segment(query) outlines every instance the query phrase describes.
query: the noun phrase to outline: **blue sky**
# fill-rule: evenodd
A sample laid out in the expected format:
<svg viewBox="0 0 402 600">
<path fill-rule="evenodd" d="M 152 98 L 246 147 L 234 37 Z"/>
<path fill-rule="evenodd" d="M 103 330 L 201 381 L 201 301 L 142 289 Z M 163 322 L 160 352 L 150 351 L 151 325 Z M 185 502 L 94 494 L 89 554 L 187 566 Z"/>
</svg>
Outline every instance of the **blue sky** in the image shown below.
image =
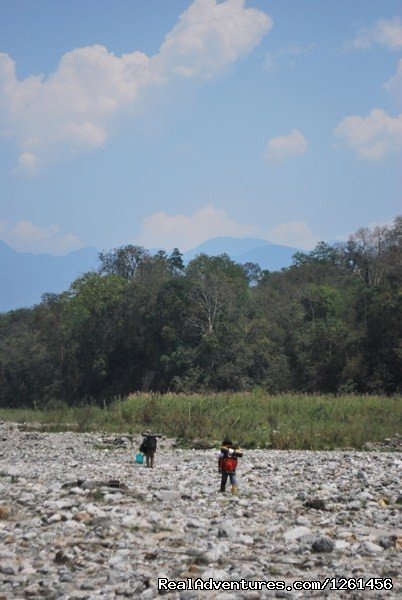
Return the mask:
<svg viewBox="0 0 402 600">
<path fill-rule="evenodd" d="M 402 211 L 402 21 L 400 0 L 221 0 L 71 0 L 62 3 L 51 0 L 0 0 L 0 238 L 19 251 L 63 253 L 86 246 L 108 249 L 127 243 L 186 250 L 214 236 L 252 236 L 295 247 L 312 248 L 317 241 L 343 239 L 358 227 L 389 223 Z"/>
</svg>

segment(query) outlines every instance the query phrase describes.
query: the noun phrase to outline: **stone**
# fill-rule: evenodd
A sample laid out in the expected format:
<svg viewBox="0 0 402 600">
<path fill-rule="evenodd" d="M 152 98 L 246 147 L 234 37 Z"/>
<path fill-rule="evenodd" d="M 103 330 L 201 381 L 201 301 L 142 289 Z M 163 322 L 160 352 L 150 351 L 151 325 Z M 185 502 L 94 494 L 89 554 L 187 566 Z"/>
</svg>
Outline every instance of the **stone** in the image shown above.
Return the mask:
<svg viewBox="0 0 402 600">
<path fill-rule="evenodd" d="M 388 549 L 395 546 L 396 537 L 382 537 L 377 540 L 379 546 L 380 546 L 384 549 Z"/>
<path fill-rule="evenodd" d="M 173 580 L 213 577 L 223 580 L 323 580 L 327 577 L 392 577 L 394 586 L 389 598 L 401 596 L 400 561 L 402 546 L 398 497 L 402 494 L 399 475 L 401 461 L 397 452 L 246 450 L 238 468 L 239 497 L 218 493 L 220 478 L 216 470 L 216 451 L 209 449 L 177 449 L 172 440 L 164 440 L 164 447 L 158 447 L 155 470 L 140 468 L 133 464 L 133 451 L 123 440 L 128 436 L 70 432 L 29 435 L 18 427 L 0 423 L 0 439 L 4 439 L 0 461 L 0 491 L 1 505 L 10 508 L 10 517 L 0 520 L 0 556 L 2 592 L 7 598 L 57 600 L 114 600 L 126 597 L 152 600 L 158 596 L 156 575 Z M 307 592 L 234 592 L 221 590 L 213 593 L 214 598 L 264 599 L 269 597 L 302 598 Z M 185 590 L 167 595 L 173 599 L 197 600 L 201 593 Z M 133 448 L 138 448 L 142 438 L 133 435 Z M 108 440 L 108 454 L 101 447 L 106 436 Z M 363 470 L 369 485 L 356 474 Z M 378 505 L 378 499 L 384 499 L 385 507 Z"/>
<path fill-rule="evenodd" d="M 349 510 L 353 511 L 357 511 L 361 509 L 362 506 L 360 501 L 356 500 L 358 501 L 353 501 L 347 504 L 346 508 Z"/>
<path fill-rule="evenodd" d="M 0 505 L 0 520 L 5 520 L 9 518 L 11 514 L 11 508 L 8 506 L 4 505 Z"/>
<path fill-rule="evenodd" d="M 382 553 L 385 549 L 380 545 L 369 541 L 365 541 L 363 545 L 363 551 L 369 553 L 369 554 Z"/>
<path fill-rule="evenodd" d="M 306 500 L 303 504 L 306 508 L 311 508 L 317 510 L 325 510 L 325 503 L 323 499 L 317 498 L 311 498 Z"/>
<path fill-rule="evenodd" d="M 62 520 L 62 516 L 58 513 L 55 513 L 47 518 L 46 520 L 48 524 L 60 522 Z"/>
<path fill-rule="evenodd" d="M 314 552 L 321 553 L 329 553 L 333 551 L 335 546 L 335 545 L 334 541 L 330 538 L 326 536 L 324 536 L 317 538 L 312 544 L 312 548 Z"/>
<path fill-rule="evenodd" d="M 25 588 L 24 591 L 25 595 L 30 596 L 35 596 L 40 594 L 41 590 L 40 585 L 37 583 L 33 583 Z"/>
<path fill-rule="evenodd" d="M 311 529 L 307 527 L 303 526 L 299 526 L 289 530 L 284 533 L 284 538 L 286 542 L 290 542 L 298 540 L 304 537 L 305 536 L 311 535 Z"/>
<path fill-rule="evenodd" d="M 85 511 L 78 511 L 80 512 L 76 512 L 72 517 L 73 520 L 83 522 L 89 522 L 92 518 L 91 514 L 89 512 Z"/>
</svg>

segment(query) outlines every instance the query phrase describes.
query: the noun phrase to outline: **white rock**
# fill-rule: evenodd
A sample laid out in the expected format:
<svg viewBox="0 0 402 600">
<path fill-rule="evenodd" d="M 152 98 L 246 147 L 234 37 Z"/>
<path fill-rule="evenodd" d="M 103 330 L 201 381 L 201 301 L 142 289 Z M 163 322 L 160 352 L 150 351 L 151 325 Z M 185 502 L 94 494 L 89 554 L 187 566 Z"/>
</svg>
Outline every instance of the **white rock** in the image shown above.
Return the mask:
<svg viewBox="0 0 402 600">
<path fill-rule="evenodd" d="M 231 578 L 230 577 L 226 571 L 221 569 L 209 569 L 205 571 L 204 571 L 202 575 L 202 580 L 206 581 L 210 579 L 217 581 L 223 581 L 228 580 Z"/>
<path fill-rule="evenodd" d="M 62 520 L 62 516 L 58 513 L 55 513 L 47 519 L 47 522 L 50 523 L 54 523 L 59 522 Z"/>
<path fill-rule="evenodd" d="M 300 539 L 305 536 L 310 535 L 312 533 L 310 528 L 303 526 L 299 526 L 291 529 L 285 532 L 283 536 L 286 542 L 292 542 Z"/>
<path fill-rule="evenodd" d="M 363 545 L 363 550 L 371 554 L 381 553 L 385 550 L 380 546 L 372 542 L 366 541 Z"/>
</svg>

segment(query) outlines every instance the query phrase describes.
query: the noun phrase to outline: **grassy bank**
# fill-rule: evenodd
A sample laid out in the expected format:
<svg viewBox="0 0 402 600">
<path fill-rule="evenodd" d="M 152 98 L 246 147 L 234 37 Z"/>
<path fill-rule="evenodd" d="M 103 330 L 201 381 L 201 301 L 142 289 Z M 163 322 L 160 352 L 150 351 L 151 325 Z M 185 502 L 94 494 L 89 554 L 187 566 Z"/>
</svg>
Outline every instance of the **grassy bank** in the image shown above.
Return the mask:
<svg viewBox="0 0 402 600">
<path fill-rule="evenodd" d="M 289 395 L 268 396 L 264 392 L 256 391 L 250 393 L 196 394 L 192 395 L 172 394 L 134 394 L 124 400 L 118 400 L 106 408 L 89 405 L 71 408 L 61 405 L 49 412 L 9 409 L 0 409 L 0 419 L 17 422 L 38 423 L 43 430 L 54 431 L 69 429 L 80 431 L 95 431 L 139 433 L 148 429 L 179 439 L 184 443 L 196 440 L 208 443 L 229 436 L 245 447 L 265 447 L 281 449 L 309 449 L 362 448 L 366 442 L 381 441 L 402 431 L 402 398 L 398 396 L 391 397 L 371 396 L 323 396 Z"/>
</svg>

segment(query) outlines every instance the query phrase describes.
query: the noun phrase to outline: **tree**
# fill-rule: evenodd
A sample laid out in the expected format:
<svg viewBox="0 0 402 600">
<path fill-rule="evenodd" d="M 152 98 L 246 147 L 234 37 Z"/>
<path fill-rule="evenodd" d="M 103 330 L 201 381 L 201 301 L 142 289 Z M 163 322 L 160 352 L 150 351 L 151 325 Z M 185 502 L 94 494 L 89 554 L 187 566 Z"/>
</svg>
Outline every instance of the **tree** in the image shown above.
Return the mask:
<svg viewBox="0 0 402 600">
<path fill-rule="evenodd" d="M 349 236 L 349 241 L 343 246 L 343 258 L 345 263 L 351 271 L 359 277 L 368 287 L 380 285 L 383 281 L 388 269 L 388 264 L 387 257 L 392 237 L 391 233 L 388 227 L 382 227 L 378 226 L 371 230 L 366 227 L 358 229 L 357 232 Z"/>
<path fill-rule="evenodd" d="M 213 333 L 219 324 L 223 325 L 225 318 L 232 313 L 246 297 L 248 288 L 246 275 L 241 265 L 234 262 L 225 253 L 219 256 L 211 257 L 201 254 L 190 262 L 186 269 L 186 275 L 193 284 L 190 296 L 192 307 L 192 323 L 201 336 Z"/>
<path fill-rule="evenodd" d="M 251 262 L 247 262 L 242 265 L 248 281 L 249 285 L 253 285 L 257 284 L 262 274 L 262 271 L 260 266 L 256 263 Z"/>
<path fill-rule="evenodd" d="M 55 378 L 55 365 L 51 354 L 36 323 L 36 319 L 38 308 L 32 309 L 21 309 L 0 315 L 0 407 L 24 407 L 31 408 L 35 406 L 43 406 L 50 399 L 47 393 Z"/>
<path fill-rule="evenodd" d="M 330 264 L 334 265 L 337 264 L 339 258 L 336 249 L 332 246 L 322 241 L 318 242 L 314 249 L 308 253 L 297 252 L 293 255 L 292 259 L 295 266 L 299 266 L 317 264 Z"/>
<path fill-rule="evenodd" d="M 188 300 L 190 304 L 189 309 L 188 323 L 193 328 L 199 339 L 196 355 L 196 361 L 202 372 L 202 382 L 206 387 L 214 389 L 223 389 L 229 386 L 237 389 L 242 386 L 243 376 L 245 365 L 238 364 L 242 354 L 241 349 L 246 331 L 246 326 L 243 318 L 249 295 L 247 278 L 241 265 L 234 262 L 225 254 L 219 256 L 211 257 L 201 254 L 190 262 L 186 269 L 186 276 L 191 284 Z M 238 368 L 234 374 L 233 367 L 237 362 Z"/>
<path fill-rule="evenodd" d="M 122 277 L 115 275 L 102 276 L 96 273 L 88 273 L 73 282 L 70 288 L 69 298 L 64 309 L 62 319 L 62 326 L 68 341 L 68 351 L 66 359 L 66 368 L 65 381 L 68 392 L 68 398 L 89 396 L 97 398 L 103 397 L 112 375 L 109 368 L 109 360 L 124 325 L 120 308 L 123 300 L 126 283 Z"/>
<path fill-rule="evenodd" d="M 0 315 L 0 406 L 47 406 L 56 399 L 74 404 L 85 397 L 101 401 L 138 390 L 180 391 L 239 390 L 260 386 L 271 392 L 294 390 L 337 393 L 344 390 L 363 392 L 396 393 L 402 391 L 402 219 L 399 215 L 392 226 L 358 230 L 346 244 L 331 245 L 320 242 L 312 252 L 295 254 L 293 266 L 278 272 L 262 271 L 254 263 L 238 264 L 225 255 L 215 256 L 199 255 L 184 268 L 181 253 L 175 248 L 170 255 L 162 250 L 152 255 L 142 247 L 126 246 L 100 255 L 101 264 L 98 272 L 86 273 L 61 294 L 44 294 L 40 305 Z"/>
<path fill-rule="evenodd" d="M 135 276 L 140 265 L 150 258 L 149 252 L 141 246 L 131 245 L 128 245 L 106 252 L 99 253 L 98 257 L 100 265 L 98 270 L 100 274 L 117 275 L 125 279 L 130 279 Z"/>
<path fill-rule="evenodd" d="M 168 260 L 169 260 L 170 267 L 173 273 L 176 274 L 183 272 L 184 268 L 184 264 L 182 256 L 178 248 L 174 248 Z"/>
</svg>

